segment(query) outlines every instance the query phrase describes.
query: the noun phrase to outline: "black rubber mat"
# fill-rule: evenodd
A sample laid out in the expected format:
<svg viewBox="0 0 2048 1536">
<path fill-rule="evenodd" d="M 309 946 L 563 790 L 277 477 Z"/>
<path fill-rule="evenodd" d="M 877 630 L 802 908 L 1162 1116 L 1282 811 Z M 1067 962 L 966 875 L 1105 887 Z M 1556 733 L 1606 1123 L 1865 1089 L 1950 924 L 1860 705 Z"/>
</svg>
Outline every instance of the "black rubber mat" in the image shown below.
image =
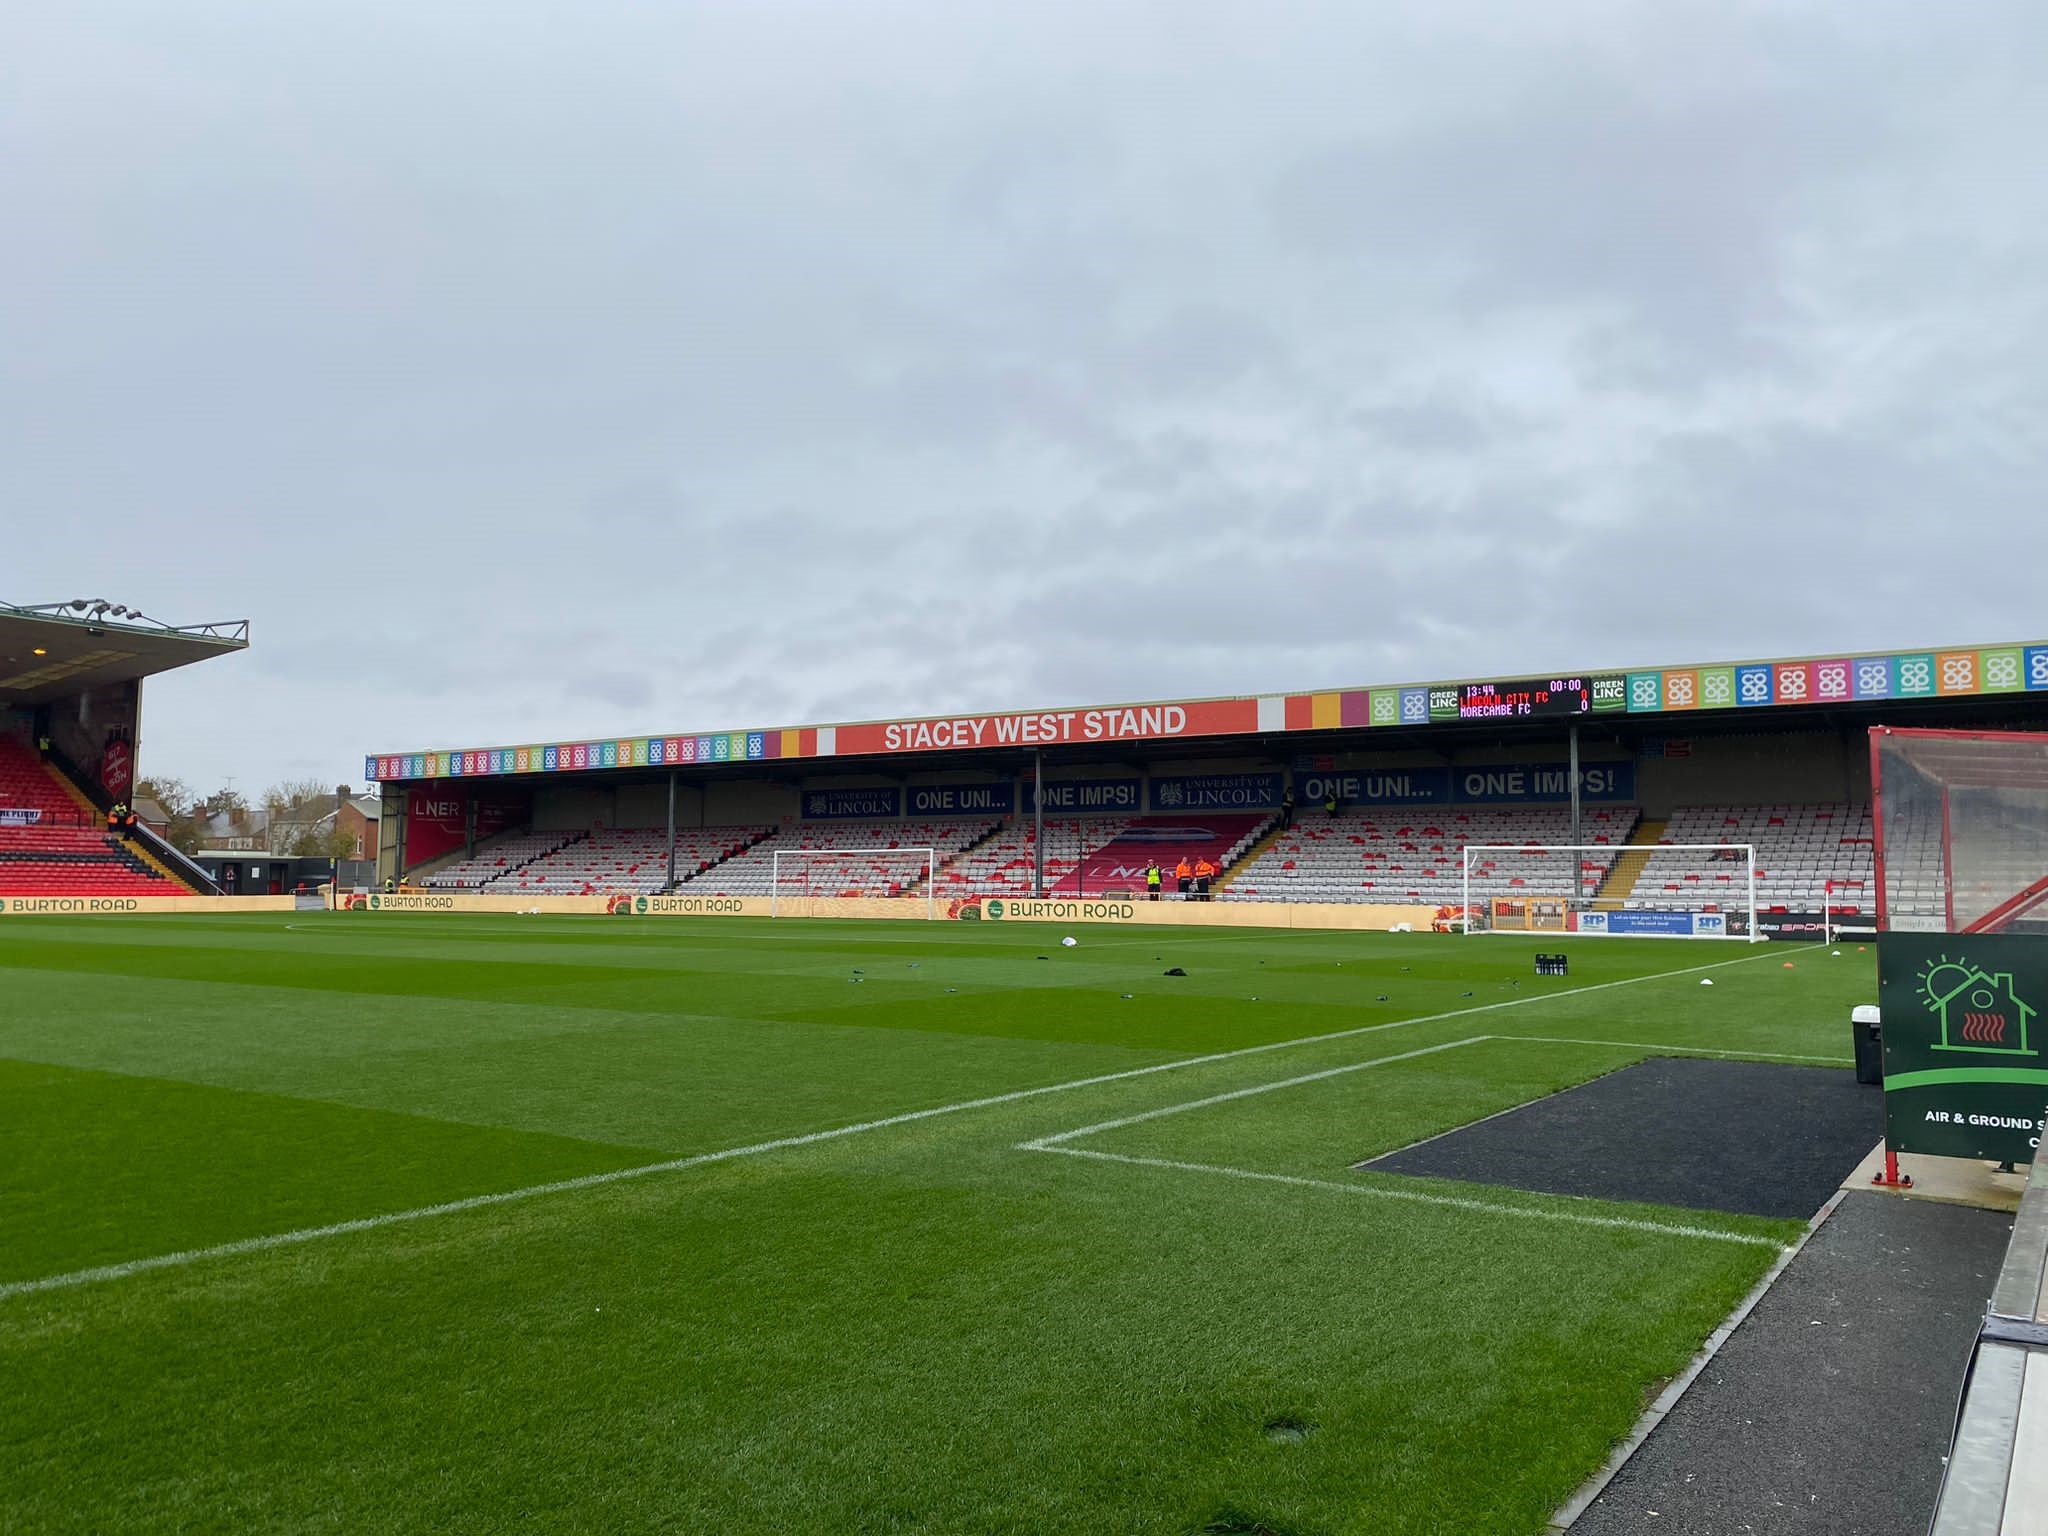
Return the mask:
<svg viewBox="0 0 2048 1536">
<path fill-rule="evenodd" d="M 1857 1084 L 1850 1070 L 1659 1057 L 1368 1163 L 1371 1171 L 1454 1179 L 1550 1193 L 1803 1219 L 1812 1217 L 1878 1140 L 1884 1127 L 1881 1090 Z"/>
<path fill-rule="evenodd" d="M 1872 1193 L 1851 1193 L 1835 1211 L 1621 1471 L 1571 1528 L 1574 1536 L 1924 1536 L 1931 1518 L 1962 1373 L 2012 1227 L 2011 1215 Z"/>
</svg>

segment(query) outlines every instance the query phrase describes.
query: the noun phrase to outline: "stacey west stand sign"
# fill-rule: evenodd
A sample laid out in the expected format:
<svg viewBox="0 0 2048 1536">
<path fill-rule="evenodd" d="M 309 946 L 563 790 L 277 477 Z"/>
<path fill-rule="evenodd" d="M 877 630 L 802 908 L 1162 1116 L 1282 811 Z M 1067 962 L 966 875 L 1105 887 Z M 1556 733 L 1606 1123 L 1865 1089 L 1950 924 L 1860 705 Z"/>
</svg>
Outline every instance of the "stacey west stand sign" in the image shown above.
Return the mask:
<svg viewBox="0 0 2048 1536">
<path fill-rule="evenodd" d="M 1878 937 L 1887 1143 L 1895 1151 L 2022 1163 L 2033 1162 L 2048 1101 L 2048 1047 L 2048 940 L 2010 936 L 1887 934 Z"/>
</svg>

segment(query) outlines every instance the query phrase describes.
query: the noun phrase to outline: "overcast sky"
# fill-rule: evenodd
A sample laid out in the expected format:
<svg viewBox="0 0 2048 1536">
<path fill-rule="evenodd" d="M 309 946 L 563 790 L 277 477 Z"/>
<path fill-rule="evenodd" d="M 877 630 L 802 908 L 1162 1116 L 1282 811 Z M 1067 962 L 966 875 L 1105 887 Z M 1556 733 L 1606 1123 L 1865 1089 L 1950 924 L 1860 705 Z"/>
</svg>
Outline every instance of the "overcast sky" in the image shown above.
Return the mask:
<svg viewBox="0 0 2048 1536">
<path fill-rule="evenodd" d="M 105 596 L 173 622 L 251 617 L 252 650 L 149 685 L 142 768 L 192 781 L 359 780 L 364 752 L 1232 692 L 2048 636 L 2048 90 L 2048 8 L 2038 3 L 1509 4 L 734 2 L 15 3 L 0 5 L 0 600 Z"/>
</svg>

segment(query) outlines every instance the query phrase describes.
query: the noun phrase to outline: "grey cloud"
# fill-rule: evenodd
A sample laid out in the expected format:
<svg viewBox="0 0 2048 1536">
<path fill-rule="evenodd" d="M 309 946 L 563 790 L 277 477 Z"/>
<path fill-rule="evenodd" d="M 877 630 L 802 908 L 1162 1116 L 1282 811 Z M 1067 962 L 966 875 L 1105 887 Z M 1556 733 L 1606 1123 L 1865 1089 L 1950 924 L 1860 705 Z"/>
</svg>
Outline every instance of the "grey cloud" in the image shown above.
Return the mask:
<svg viewBox="0 0 2048 1536">
<path fill-rule="evenodd" d="M 145 764 L 199 778 L 352 777 L 366 749 L 1352 683 L 2019 634 L 2038 629 L 2048 307 L 2039 297 L 2048 103 L 2029 79 L 2048 21 L 2014 0 L 1970 16 L 1708 4 L 1313 8 L 1172 5 L 664 7 L 389 6 L 326 15 L 210 0 L 167 12 L 111 2 L 30 12 L 11 30 L 0 116 L 0 499 L 7 598 L 27 602 L 90 586 L 173 618 L 254 617 L 252 654 L 151 685 Z"/>
</svg>

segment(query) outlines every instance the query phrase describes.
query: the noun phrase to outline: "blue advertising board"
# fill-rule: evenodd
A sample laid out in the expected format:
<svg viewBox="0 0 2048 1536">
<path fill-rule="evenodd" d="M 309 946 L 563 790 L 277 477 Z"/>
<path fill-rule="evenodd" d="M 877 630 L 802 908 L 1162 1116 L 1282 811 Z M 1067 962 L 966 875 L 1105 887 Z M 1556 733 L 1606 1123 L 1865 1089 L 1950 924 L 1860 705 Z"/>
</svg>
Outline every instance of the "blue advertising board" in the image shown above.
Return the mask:
<svg viewBox="0 0 2048 1536">
<path fill-rule="evenodd" d="M 1691 936 L 1695 933 L 1694 914 L 1689 912 L 1653 911 L 1611 911 L 1599 915 L 1605 918 L 1604 931 L 1615 936 Z M 1581 927 L 1586 927 L 1584 919 L 1591 914 L 1581 914 Z"/>
<path fill-rule="evenodd" d="M 1046 813 L 1136 813 L 1142 810 L 1143 788 L 1141 779 L 1128 778 L 1049 780 L 1044 784 Z M 1022 802 L 1027 813 L 1036 809 L 1034 782 L 1028 779 L 1022 785 Z"/>
<path fill-rule="evenodd" d="M 1015 784 L 1006 781 L 998 783 L 912 785 L 907 790 L 908 815 L 937 817 L 958 816 L 1008 816 L 1015 808 Z"/>
<path fill-rule="evenodd" d="M 805 790 L 802 797 L 802 817 L 807 820 L 840 819 L 894 819 L 902 816 L 903 797 L 901 789 L 894 787 L 840 788 Z"/>
<path fill-rule="evenodd" d="M 1151 809 L 1155 812 L 1255 810 L 1266 809 L 1279 805 L 1284 789 L 1283 775 L 1278 772 L 1243 773 L 1155 777 L 1151 781 Z"/>
<path fill-rule="evenodd" d="M 1326 803 L 1334 794 L 1343 806 L 1399 806 L 1566 803 L 1570 800 L 1569 763 L 1561 760 L 1513 764 L 1325 771 L 1297 774 L 1297 800 L 1309 808 Z M 1634 760 L 1615 762 L 1582 763 L 1580 792 L 1583 803 L 1617 803 L 1633 800 L 1637 789 Z"/>
</svg>

